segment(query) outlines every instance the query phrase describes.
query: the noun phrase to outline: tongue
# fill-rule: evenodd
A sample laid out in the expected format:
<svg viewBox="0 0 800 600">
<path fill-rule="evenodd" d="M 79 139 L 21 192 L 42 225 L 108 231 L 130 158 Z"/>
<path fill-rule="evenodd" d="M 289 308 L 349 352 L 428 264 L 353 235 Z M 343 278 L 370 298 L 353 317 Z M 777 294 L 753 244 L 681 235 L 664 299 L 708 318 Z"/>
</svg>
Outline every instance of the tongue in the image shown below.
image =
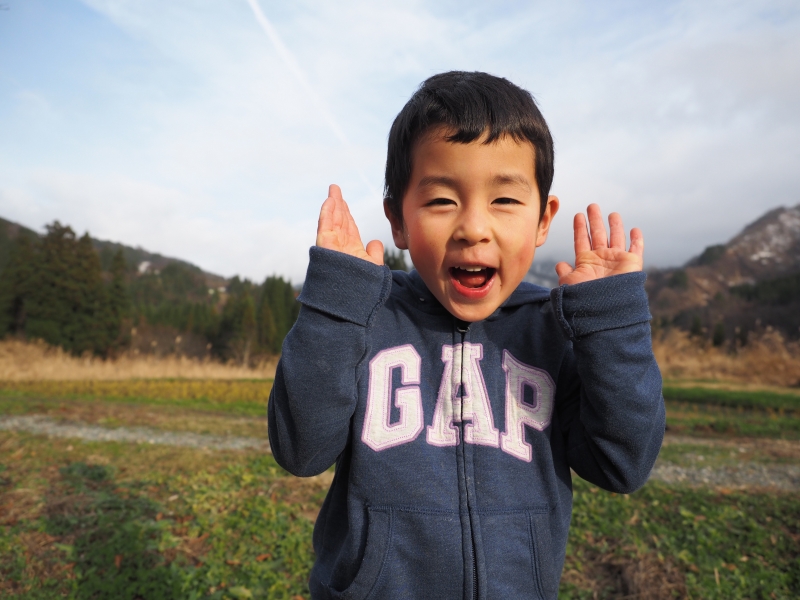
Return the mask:
<svg viewBox="0 0 800 600">
<path fill-rule="evenodd" d="M 462 286 L 473 288 L 480 288 L 487 282 L 487 269 L 482 269 L 481 271 L 473 272 L 469 272 L 459 268 L 454 268 L 454 276 Z"/>
</svg>

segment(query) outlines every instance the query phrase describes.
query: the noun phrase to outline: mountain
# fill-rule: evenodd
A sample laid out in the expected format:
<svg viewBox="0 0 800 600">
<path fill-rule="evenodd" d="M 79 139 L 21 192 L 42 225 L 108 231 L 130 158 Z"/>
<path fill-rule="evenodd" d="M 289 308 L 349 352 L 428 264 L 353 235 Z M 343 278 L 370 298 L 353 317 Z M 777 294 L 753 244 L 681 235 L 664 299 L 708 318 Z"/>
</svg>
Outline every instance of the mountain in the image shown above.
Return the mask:
<svg viewBox="0 0 800 600">
<path fill-rule="evenodd" d="M 535 258 L 528 272 L 524 278 L 525 281 L 549 288 L 553 288 L 558 286 L 558 277 L 555 271 L 556 261 L 546 258 Z"/>
<path fill-rule="evenodd" d="M 4 269 L 8 261 L 13 240 L 21 235 L 26 236 L 36 237 L 37 235 L 34 231 L 16 223 L 0 218 L 0 273 Z"/>
<path fill-rule="evenodd" d="M 218 288 L 227 285 L 229 280 L 219 275 L 207 272 L 187 261 L 151 252 L 139 247 L 127 246 L 121 243 L 91 238 L 93 247 L 99 253 L 103 270 L 108 271 L 115 253 L 121 248 L 127 265 L 130 270 L 136 270 L 139 274 L 150 273 L 158 274 L 162 270 L 169 265 L 179 265 L 200 274 L 209 288 Z M 0 217 L 0 273 L 7 263 L 11 242 L 20 235 L 26 235 L 34 237 L 41 237 L 34 230 Z"/>
<path fill-rule="evenodd" d="M 299 313 L 295 288 L 281 277 L 269 276 L 260 284 L 236 276 L 229 279 L 204 271 L 188 262 L 117 243 L 78 235 L 69 227 L 54 221 L 43 235 L 10 221 L 0 219 L 0 338 L 9 335 L 43 340 L 78 355 L 88 351 L 105 357 L 123 353 L 174 354 L 203 358 L 214 355 L 223 360 L 236 360 L 244 364 L 279 352 L 283 340 Z"/>
<path fill-rule="evenodd" d="M 726 244 L 707 248 L 700 256 L 689 262 L 687 266 L 713 266 L 714 271 L 723 277 L 729 286 L 754 283 L 766 279 L 773 278 L 800 270 L 800 205 L 790 208 L 779 207 L 768 212 L 751 224 Z"/>
<path fill-rule="evenodd" d="M 711 245 L 681 268 L 650 271 L 647 285 L 653 316 L 661 323 L 672 323 L 690 329 L 695 333 L 714 332 L 718 340 L 738 335 L 743 338 L 747 331 L 770 326 L 791 338 L 797 338 L 800 325 L 800 205 L 793 207 L 782 207 L 771 210 L 745 228 L 725 244 Z"/>
</svg>

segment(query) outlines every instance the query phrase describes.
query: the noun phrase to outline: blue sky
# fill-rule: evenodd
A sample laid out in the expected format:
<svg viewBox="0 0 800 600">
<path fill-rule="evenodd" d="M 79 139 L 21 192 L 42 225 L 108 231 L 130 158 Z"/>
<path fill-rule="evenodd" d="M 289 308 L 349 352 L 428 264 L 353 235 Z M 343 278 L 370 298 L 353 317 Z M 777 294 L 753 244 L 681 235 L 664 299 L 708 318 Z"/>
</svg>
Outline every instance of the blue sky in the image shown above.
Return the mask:
<svg viewBox="0 0 800 600">
<path fill-rule="evenodd" d="M 680 265 L 709 244 L 723 242 L 769 208 L 800 203 L 800 5 L 793 1 L 583 2 L 318 1 L 211 0 L 4 0 L 0 12 L 0 215 L 38 229 L 57 219 L 92 235 L 187 259 L 212 272 L 260 279 L 275 272 L 302 281 L 321 203 L 331 182 L 340 183 L 365 239 L 391 240 L 380 202 L 386 138 L 392 119 L 423 78 L 446 69 L 483 70 L 507 77 L 534 93 L 557 141 L 554 190 L 563 203 L 551 238 L 536 256 L 571 260 L 570 216 L 592 202 L 622 213 L 627 225 L 644 229 L 648 266 Z"/>
</svg>

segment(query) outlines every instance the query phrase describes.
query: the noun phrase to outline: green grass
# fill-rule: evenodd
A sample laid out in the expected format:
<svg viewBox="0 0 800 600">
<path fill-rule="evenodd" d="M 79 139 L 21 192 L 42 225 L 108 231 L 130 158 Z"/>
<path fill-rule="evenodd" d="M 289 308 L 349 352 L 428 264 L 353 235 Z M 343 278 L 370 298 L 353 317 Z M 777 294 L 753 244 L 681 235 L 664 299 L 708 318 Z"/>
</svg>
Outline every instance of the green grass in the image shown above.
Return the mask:
<svg viewBox="0 0 800 600">
<path fill-rule="evenodd" d="M 666 403 L 667 413 L 667 427 L 669 432 L 706 436 L 723 436 L 762 437 L 788 439 L 800 439 L 800 413 L 784 411 L 784 409 L 732 407 L 712 404 L 700 404 L 692 402 L 681 402 L 667 399 Z"/>
<path fill-rule="evenodd" d="M 302 488 L 266 454 L 205 453 L 111 443 L 78 444 L 70 453 L 66 440 L 51 440 L 16 434 L 12 439 L 2 438 L 4 452 L 0 453 L 0 522 L 0 596 L 7 598 L 104 598 L 127 599 L 265 598 L 290 599 L 304 596 L 313 555 L 310 543 L 314 515 L 325 494 L 324 485 Z"/>
<path fill-rule="evenodd" d="M 672 487 L 651 482 L 638 492 L 629 496 L 605 493 L 581 481 L 576 481 L 572 525 L 560 598 L 613 598 L 625 594 L 624 583 L 603 573 L 628 572 L 630 580 L 638 573 L 644 586 L 651 585 L 669 589 L 669 573 L 674 573 L 672 588 L 676 596 L 708 599 L 781 598 L 792 599 L 800 596 L 800 499 L 794 494 L 721 493 L 709 490 Z M 576 573 L 598 573 L 591 586 L 578 586 L 581 579 Z"/>
<path fill-rule="evenodd" d="M 662 447 L 658 460 L 676 465 L 691 467 L 714 467 L 737 466 L 744 461 L 768 465 L 785 464 L 800 465 L 800 459 L 797 455 L 763 452 L 751 445 L 738 447 L 724 446 L 716 446 L 704 444 L 669 444 Z"/>
<path fill-rule="evenodd" d="M 53 393 L 45 394 L 34 392 L 0 389 L 0 401 L 9 407 L 37 401 L 72 400 L 99 402 L 109 402 L 139 406 L 178 406 L 187 410 L 213 412 L 246 417 L 260 417 L 265 415 L 267 410 L 267 402 L 220 402 L 212 398 L 184 399 L 178 399 L 166 397 L 150 397 L 133 395 L 117 397 L 113 396 L 102 396 L 92 393 Z"/>
<path fill-rule="evenodd" d="M 311 537 L 314 517 L 324 497 L 330 474 L 310 481 L 289 476 L 267 454 L 218 452 L 116 443 L 87 443 L 0 431 L 0 598 L 195 598 L 271 598 L 295 600 L 307 597 L 307 579 L 313 560 Z M 674 598 L 800 598 L 800 499 L 796 494 L 725 492 L 650 483 L 631 496 L 609 494 L 576 479 L 573 517 L 560 598 L 617 598 L 650 588 L 673 593 Z M 113 405 L 107 417 L 121 420 L 158 418 L 165 427 L 184 409 L 186 418 L 233 419 L 237 415 L 264 414 L 263 396 L 269 392 L 264 382 L 205 389 L 175 383 L 143 383 L 160 394 L 139 402 L 140 386 L 119 384 L 98 388 L 74 386 L 67 395 L 58 386 L 0 389 L 0 414 L 72 410 L 72 418 Z M 669 430 L 723 440 L 731 436 L 800 438 L 800 414 L 779 405 L 701 403 L 697 398 L 668 402 Z M 660 460 L 690 466 L 737 464 L 742 461 L 783 462 L 781 455 L 760 454 L 755 440 L 743 453 L 731 445 L 677 444 L 664 447 Z"/>
<path fill-rule="evenodd" d="M 782 414 L 791 414 L 800 413 L 800 394 L 782 393 L 764 390 L 731 390 L 703 387 L 684 387 L 665 384 L 663 388 L 663 395 L 667 401 L 672 401 L 704 405 L 713 405 L 738 408 L 760 409 L 776 411 L 782 411 Z"/>
</svg>

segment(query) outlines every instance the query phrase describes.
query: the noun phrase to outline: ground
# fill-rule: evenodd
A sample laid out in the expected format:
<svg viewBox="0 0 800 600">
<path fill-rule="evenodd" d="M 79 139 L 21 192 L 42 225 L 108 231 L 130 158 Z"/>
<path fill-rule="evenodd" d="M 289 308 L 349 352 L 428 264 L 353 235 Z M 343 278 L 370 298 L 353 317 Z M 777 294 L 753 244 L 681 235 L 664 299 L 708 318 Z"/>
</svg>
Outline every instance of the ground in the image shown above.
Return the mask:
<svg viewBox="0 0 800 600">
<path fill-rule="evenodd" d="M 151 397 L 142 397 L 142 386 L 107 383 L 99 392 L 78 385 L 61 394 L 46 386 L 6 384 L 0 391 L 0 438 L 0 595 L 15 598 L 305 598 L 307 573 L 314 559 L 309 543 L 313 523 L 332 477 L 330 472 L 308 479 L 293 478 L 276 465 L 267 450 L 263 400 L 269 392 L 269 382 L 244 382 L 239 403 L 232 397 L 216 403 L 179 382 L 150 384 Z M 563 598 L 797 598 L 800 594 L 800 437 L 792 424 L 797 416 L 792 408 L 715 406 L 685 399 L 669 403 L 669 432 L 650 483 L 632 495 L 613 495 L 576 479 L 573 521 L 561 589 Z M 221 450 L 221 442 L 246 441 L 241 450 Z"/>
</svg>

